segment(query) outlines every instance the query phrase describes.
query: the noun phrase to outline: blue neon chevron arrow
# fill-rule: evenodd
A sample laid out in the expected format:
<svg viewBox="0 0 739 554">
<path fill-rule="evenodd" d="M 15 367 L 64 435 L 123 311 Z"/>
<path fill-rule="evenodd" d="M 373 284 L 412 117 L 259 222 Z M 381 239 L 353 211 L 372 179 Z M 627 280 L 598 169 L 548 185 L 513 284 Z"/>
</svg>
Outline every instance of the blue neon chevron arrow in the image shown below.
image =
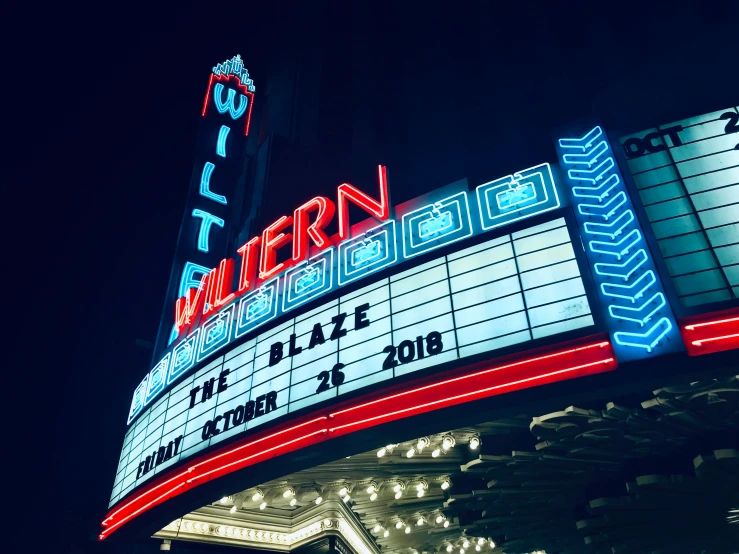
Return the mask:
<svg viewBox="0 0 739 554">
<path fill-rule="evenodd" d="M 601 202 L 606 197 L 619 185 L 620 181 L 617 175 L 613 174 L 601 184 L 599 186 L 583 187 L 573 187 L 572 192 L 575 197 L 594 198 Z"/>
<path fill-rule="evenodd" d="M 633 283 L 628 285 L 623 285 L 608 283 L 601 284 L 601 291 L 607 296 L 628 299 L 632 304 L 643 295 L 646 290 L 656 282 L 656 278 L 653 271 L 649 270 Z"/>
<path fill-rule="evenodd" d="M 656 312 L 666 305 L 666 301 L 664 296 L 660 291 L 644 302 L 640 306 L 631 308 L 625 306 L 613 305 L 609 306 L 609 312 L 611 316 L 617 319 L 632 321 L 637 323 L 642 326 L 651 319 Z"/>
<path fill-rule="evenodd" d="M 627 198 L 625 192 L 621 191 L 605 204 L 590 204 L 582 203 L 578 205 L 578 211 L 584 215 L 601 215 L 606 222 L 610 216 L 615 214 L 617 210 L 627 202 Z"/>
<path fill-rule="evenodd" d="M 668 318 L 663 317 L 654 324 L 649 330 L 644 333 L 618 332 L 614 333 L 614 339 L 618 344 L 632 346 L 646 349 L 650 353 L 657 343 L 669 333 L 673 326 Z"/>
<path fill-rule="evenodd" d="M 616 256 L 619 261 L 622 256 L 628 254 L 631 248 L 633 248 L 642 238 L 641 233 L 636 229 L 634 229 L 616 243 L 593 240 L 589 242 L 589 248 L 596 253 Z"/>
<path fill-rule="evenodd" d="M 616 236 L 620 235 L 626 226 L 634 220 L 634 216 L 631 210 L 624 211 L 624 212 L 610 223 L 606 224 L 602 223 L 586 222 L 584 224 L 585 231 L 590 234 L 607 236 L 613 240 Z"/>
<path fill-rule="evenodd" d="M 608 157 L 596 167 L 592 169 L 574 169 L 568 170 L 568 175 L 571 179 L 581 181 L 586 181 L 594 183 L 601 179 L 607 172 L 614 168 L 615 163 L 612 157 Z"/>
<path fill-rule="evenodd" d="M 565 163 L 569 163 L 575 165 L 586 165 L 590 167 L 598 160 L 600 156 L 606 153 L 608 148 L 605 141 L 601 141 L 594 149 L 588 152 L 580 154 L 566 154 L 563 156 Z"/>
<path fill-rule="evenodd" d="M 674 352 L 683 348 L 674 318 L 642 229 L 634 211 L 632 198 L 626 187 L 605 131 L 598 125 L 590 127 L 580 139 L 576 133 L 558 140 L 557 149 L 569 186 L 570 196 L 586 254 L 598 292 L 598 298 L 617 358 L 622 362 L 661 353 Z"/>
<path fill-rule="evenodd" d="M 594 128 L 581 138 L 563 138 L 558 141 L 561 148 L 579 149 L 583 151 L 591 146 L 602 134 L 602 130 L 600 126 L 593 127 Z"/>
<path fill-rule="evenodd" d="M 607 263 L 598 263 L 594 264 L 595 272 L 600 275 L 621 278 L 627 281 L 635 271 L 647 262 L 648 258 L 645 250 L 640 249 L 627 260 L 621 264 Z"/>
</svg>

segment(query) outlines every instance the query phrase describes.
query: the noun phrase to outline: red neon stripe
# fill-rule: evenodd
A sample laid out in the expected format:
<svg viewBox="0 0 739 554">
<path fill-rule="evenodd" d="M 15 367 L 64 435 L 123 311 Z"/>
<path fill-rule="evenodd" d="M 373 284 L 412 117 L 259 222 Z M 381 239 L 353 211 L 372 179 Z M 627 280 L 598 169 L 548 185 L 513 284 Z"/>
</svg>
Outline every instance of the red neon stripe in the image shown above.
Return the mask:
<svg viewBox="0 0 739 554">
<path fill-rule="evenodd" d="M 529 359 L 501 366 L 480 371 L 475 373 L 446 380 L 410 390 L 362 404 L 329 414 L 330 419 L 341 414 L 359 409 L 381 402 L 437 387 L 447 385 L 451 383 L 510 368 L 530 363 L 560 356 L 596 347 L 604 347 L 610 344 L 606 341 L 552 354 Z"/>
<path fill-rule="evenodd" d="M 466 397 L 472 396 L 499 389 L 512 386 L 526 382 L 543 379 L 554 375 L 571 372 L 576 370 L 594 366 L 601 364 L 606 364 L 614 361 L 614 357 L 602 360 L 540 375 L 506 383 L 446 398 L 387 413 L 335 427 L 329 429 L 330 432 L 344 428 L 352 427 L 367 422 L 386 418 L 411 411 L 416 411 L 423 408 L 444 403 L 453 403 L 453 401 Z"/>
<path fill-rule="evenodd" d="M 717 337 L 713 337 L 697 340 L 692 342 L 693 345 L 699 346 L 705 343 L 715 341 L 728 339 L 732 338 L 739 337 L 739 333 L 735 334 L 727 335 Z"/>
<path fill-rule="evenodd" d="M 328 429 L 324 428 L 319 430 L 286 442 L 274 447 L 262 451 L 256 454 L 251 455 L 214 469 L 188 480 L 187 482 L 191 483 L 198 479 L 201 479 L 213 473 L 249 460 L 257 457 L 272 451 L 286 447 L 286 446 L 307 438 L 320 434 L 324 434 L 328 432 Z M 213 460 L 208 460 L 209 462 Z"/>
<path fill-rule="evenodd" d="M 273 434 L 254 441 L 240 446 L 228 451 L 208 459 L 207 462 L 203 462 L 193 465 L 188 469 L 191 471 L 200 466 L 220 458 L 224 456 L 254 445 L 267 439 L 275 437 L 285 433 L 305 426 L 314 423 L 328 419 L 328 416 L 320 416 L 304 423 L 294 426 Z"/>
<path fill-rule="evenodd" d="M 680 321 L 680 331 L 689 355 L 696 356 L 708 354 L 735 349 L 739 349 L 739 308 L 732 309 L 689 317 Z"/>
<path fill-rule="evenodd" d="M 600 342 L 584 346 L 538 356 L 434 383 L 374 399 L 331 414 L 336 425 L 329 430 L 322 423 L 328 419 L 328 415 L 321 415 L 217 453 L 203 456 L 185 471 L 179 471 L 173 476 L 140 492 L 126 503 L 109 514 L 102 524 L 106 527 L 98 537 L 102 540 L 123 524 L 156 505 L 182 493 L 190 488 L 261 461 L 268 457 L 280 455 L 345 434 L 351 427 L 355 431 L 395 419 L 403 418 L 415 412 L 422 412 L 497 394 L 506 389 L 516 390 L 526 388 L 532 383 L 542 384 L 568 378 L 607 371 L 616 368 L 616 362 L 609 342 Z M 480 388 L 479 378 L 487 375 L 500 375 L 508 381 Z M 280 437 L 280 442 L 267 444 L 258 452 L 234 458 L 242 450 Z M 442 393 L 449 392 L 449 396 L 430 400 L 428 390 L 432 388 Z M 310 425 L 319 425 L 319 429 L 302 431 L 297 437 L 291 434 Z M 607 348 L 607 358 L 592 359 L 600 354 L 595 349 Z M 379 403 L 383 403 L 382 413 L 367 413 Z M 450 385 L 452 390 L 442 392 L 438 387 L 443 384 Z M 577 361 L 581 362 L 574 366 L 556 368 L 557 364 L 566 365 Z M 122 518 L 111 525 L 108 523 L 122 513 Z M 512 374 L 492 373 L 510 369 Z M 409 397 L 412 393 L 419 396 L 415 402 Z M 467 371 L 471 368 L 462 368 L 454 373 Z M 223 460 L 217 467 L 213 467 L 218 460 Z M 541 361 L 546 361 L 546 367 L 541 367 Z M 468 380 L 477 376 L 478 382 Z M 153 498 L 155 492 L 160 494 Z"/>
<path fill-rule="evenodd" d="M 695 330 L 696 328 L 715 325 L 717 324 L 721 324 L 730 322 L 739 321 L 739 317 L 735 318 L 725 319 L 715 321 L 711 321 L 703 323 L 688 325 L 685 326 L 685 329 L 690 330 Z"/>
<path fill-rule="evenodd" d="M 198 467 L 218 459 L 224 456 L 248 447 L 253 446 L 268 439 L 273 438 L 294 430 L 316 422 L 328 419 L 328 416 L 321 416 L 316 418 L 260 438 L 217 455 L 210 457 L 206 460 L 197 464 L 191 465 L 188 469 L 150 489 L 141 496 L 130 501 L 113 512 L 103 521 L 103 525 L 107 525 L 107 522 L 111 520 L 121 511 L 133 503 L 141 499 L 142 496 L 147 495 L 176 479 L 184 475 L 188 475 Z"/>
</svg>

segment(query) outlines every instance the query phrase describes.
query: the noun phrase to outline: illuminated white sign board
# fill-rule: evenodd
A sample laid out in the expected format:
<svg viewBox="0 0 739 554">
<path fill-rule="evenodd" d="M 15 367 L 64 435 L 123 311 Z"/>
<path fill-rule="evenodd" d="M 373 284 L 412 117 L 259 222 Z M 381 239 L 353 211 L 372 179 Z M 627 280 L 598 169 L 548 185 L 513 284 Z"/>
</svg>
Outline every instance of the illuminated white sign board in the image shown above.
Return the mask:
<svg viewBox="0 0 739 554">
<path fill-rule="evenodd" d="M 110 503 L 114 504 L 132 489 L 176 463 L 212 445 L 290 413 L 365 387 L 428 367 L 594 324 L 567 226 L 561 217 L 546 223 L 489 240 L 380 279 L 269 329 L 218 356 L 204 367 L 180 379 L 145 410 L 130 427 L 125 438 Z M 420 234 L 441 228 L 458 240 L 475 227 L 470 225 L 467 195 L 445 193 L 445 197 L 425 208 L 415 208 L 399 214 L 402 226 L 391 220 L 376 227 L 376 233 L 353 238 L 303 267 L 318 266 L 320 274 L 305 270 L 300 274 L 309 284 L 300 285 L 299 268 L 237 304 L 232 305 L 194 332 L 189 355 L 197 359 L 204 348 L 210 355 L 219 332 L 212 332 L 219 324 L 233 334 L 251 318 L 260 318 L 249 330 L 264 324 L 299 297 L 302 290 L 330 290 L 341 276 L 351 280 L 351 268 L 358 257 L 386 265 L 404 255 L 395 243 L 417 248 L 411 240 L 395 242 L 399 226 Z M 332 266 L 337 256 L 348 260 L 346 268 L 326 276 L 322 269 Z M 515 186 L 519 198 L 535 198 Z M 176 348 L 167 355 L 176 360 L 180 351 Z M 285 282 L 296 296 L 284 294 Z M 498 192 L 485 196 L 499 199 Z"/>
<path fill-rule="evenodd" d="M 350 236 L 339 243 L 263 282 L 256 289 L 239 296 L 230 294 L 231 302 L 174 344 L 142 381 L 134 393 L 128 419 L 130 424 L 143 409 L 200 362 L 224 348 L 231 342 L 264 326 L 279 316 L 320 297 L 330 291 L 357 281 L 401 262 L 451 244 L 476 234 L 554 209 L 561 205 L 549 163 L 536 166 L 478 186 L 474 195 L 468 192 L 466 183 L 453 184 L 396 207 L 394 219 L 388 219 L 367 229 L 367 223 L 355 225 Z M 380 167 L 381 183 L 386 183 L 383 167 Z M 214 274 L 227 272 L 214 268 Z M 272 244 L 281 239 L 272 236 Z M 227 259 L 220 264 L 225 268 Z"/>
<path fill-rule="evenodd" d="M 631 173 L 681 303 L 687 307 L 739 298 L 739 106 L 671 123 L 623 137 L 620 141 Z"/>
</svg>

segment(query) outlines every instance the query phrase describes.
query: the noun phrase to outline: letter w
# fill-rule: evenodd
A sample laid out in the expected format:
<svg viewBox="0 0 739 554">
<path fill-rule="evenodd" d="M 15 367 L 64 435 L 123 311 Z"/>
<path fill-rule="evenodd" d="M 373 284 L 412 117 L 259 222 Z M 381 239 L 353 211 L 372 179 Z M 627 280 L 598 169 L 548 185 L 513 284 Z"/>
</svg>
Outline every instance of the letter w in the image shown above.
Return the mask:
<svg viewBox="0 0 739 554">
<path fill-rule="evenodd" d="M 216 83 L 214 89 L 214 100 L 217 111 L 222 114 L 228 110 L 233 120 L 238 120 L 245 112 L 247 108 L 249 100 L 245 95 L 239 93 L 239 107 L 235 108 L 234 103 L 236 91 L 228 87 L 228 95 L 225 104 L 222 100 L 222 95 L 224 87 L 222 83 Z"/>
</svg>

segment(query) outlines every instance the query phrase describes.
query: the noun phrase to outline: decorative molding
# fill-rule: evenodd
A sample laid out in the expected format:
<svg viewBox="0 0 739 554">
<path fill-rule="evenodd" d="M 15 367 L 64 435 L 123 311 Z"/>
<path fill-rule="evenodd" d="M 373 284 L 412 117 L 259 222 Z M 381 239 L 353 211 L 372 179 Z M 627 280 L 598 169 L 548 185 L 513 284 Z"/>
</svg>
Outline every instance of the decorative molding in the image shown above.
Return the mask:
<svg viewBox="0 0 739 554">
<path fill-rule="evenodd" d="M 172 522 L 153 535 L 154 538 L 238 545 L 243 547 L 262 548 L 287 552 L 326 536 L 339 535 L 353 550 L 355 554 L 380 554 L 380 550 L 372 538 L 341 501 L 327 501 L 319 505 L 310 507 L 297 513 L 271 509 L 257 512 L 251 511 L 224 514 L 220 507 L 207 506 Z"/>
</svg>

